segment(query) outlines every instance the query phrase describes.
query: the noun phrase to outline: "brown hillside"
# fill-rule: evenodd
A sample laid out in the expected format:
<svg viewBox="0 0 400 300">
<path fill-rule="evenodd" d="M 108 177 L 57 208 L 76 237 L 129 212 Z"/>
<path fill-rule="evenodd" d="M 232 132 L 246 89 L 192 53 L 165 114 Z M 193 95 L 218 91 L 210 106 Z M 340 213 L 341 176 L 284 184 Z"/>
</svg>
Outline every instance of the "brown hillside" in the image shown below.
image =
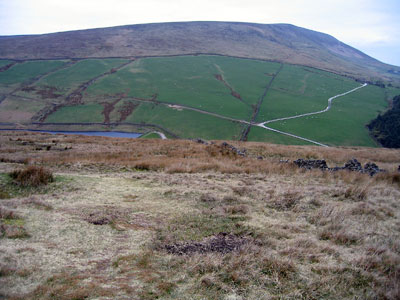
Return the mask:
<svg viewBox="0 0 400 300">
<path fill-rule="evenodd" d="M 18 36 L 8 36 L 0 37 L 0 58 L 19 59 L 35 59 L 109 57 L 156 56 L 198 54 L 214 54 L 279 61 L 289 63 L 305 65 L 331 71 L 365 80 L 383 80 L 391 82 L 400 82 L 400 68 L 384 64 L 326 34 L 286 24 L 264 24 L 221 22 L 182 22 L 180 23 L 163 23 L 134 25 L 46 34 L 42 35 Z"/>
</svg>

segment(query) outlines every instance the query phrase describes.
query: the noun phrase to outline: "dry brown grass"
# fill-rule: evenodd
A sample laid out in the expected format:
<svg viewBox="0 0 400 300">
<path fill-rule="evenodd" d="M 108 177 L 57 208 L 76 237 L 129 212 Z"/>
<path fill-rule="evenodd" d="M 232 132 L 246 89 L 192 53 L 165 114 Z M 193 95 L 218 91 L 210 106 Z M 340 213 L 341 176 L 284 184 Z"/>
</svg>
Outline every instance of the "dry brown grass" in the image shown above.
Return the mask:
<svg viewBox="0 0 400 300">
<path fill-rule="evenodd" d="M 249 142 L 232 142 L 233 145 L 240 149 L 247 148 L 248 158 L 242 158 L 229 151 L 222 151 L 218 141 L 213 145 L 209 146 L 185 140 L 150 140 L 89 137 L 74 137 L 62 135 L 56 136 L 37 133 L 9 132 L 1 132 L 0 141 L 9 151 L 0 153 L 0 159 L 5 161 L 29 161 L 33 163 L 40 163 L 61 168 L 80 168 L 95 165 L 98 169 L 101 165 L 114 168 L 123 167 L 139 170 L 164 170 L 169 173 L 192 173 L 216 171 L 226 173 L 258 173 L 287 174 L 301 171 L 291 164 L 279 163 L 280 160 L 294 160 L 300 158 L 325 159 L 331 166 L 342 165 L 351 158 L 355 157 L 363 163 L 372 161 L 389 171 L 397 170 L 400 155 L 399 150 L 367 148 L 326 148 L 307 146 L 286 146 Z M 397 173 L 379 174 L 380 179 L 395 183 L 399 181 Z M 54 144 L 55 138 L 57 146 L 51 147 L 50 151 L 35 151 L 37 145 Z M 345 180 L 355 180 L 356 174 L 350 175 L 346 172 L 339 172 L 334 176 L 345 177 L 350 176 Z M 262 160 L 256 160 L 260 156 L 265 158 Z"/>
<path fill-rule="evenodd" d="M 36 187 L 42 185 L 46 185 L 50 182 L 53 182 L 54 180 L 52 173 L 48 170 L 42 167 L 33 166 L 29 166 L 22 170 L 15 170 L 10 173 L 9 174 L 16 184 L 23 186 L 31 186 Z"/>
<path fill-rule="evenodd" d="M 399 299 L 400 231 L 400 193 L 398 179 L 399 150 L 281 146 L 258 143 L 231 142 L 238 148 L 247 148 L 248 157 L 244 158 L 190 141 L 135 140 L 61 136 L 19 132 L 14 136 L 3 131 L 0 135 L 1 146 L 9 150 L 0 153 L 5 162 L 16 158 L 56 170 L 58 177 L 68 178 L 68 188 L 37 195 L 27 195 L 1 201 L 1 224 L 22 226 L 31 235 L 29 239 L 2 238 L 0 245 L 1 277 L 0 292 L 9 298 L 24 299 L 295 299 Z M 329 165 L 341 165 L 354 156 L 363 163 L 373 161 L 390 172 L 373 176 L 342 171 L 338 172 L 307 171 L 279 161 L 301 158 L 327 159 Z M 58 143 L 48 151 L 35 151 L 37 145 L 51 144 L 53 139 Z M 0 167 L 3 173 L 15 170 L 15 163 L 1 163 Z M 226 245 L 214 245 L 214 237 L 229 237 Z M 167 251 L 172 247 L 180 251 Z"/>
</svg>

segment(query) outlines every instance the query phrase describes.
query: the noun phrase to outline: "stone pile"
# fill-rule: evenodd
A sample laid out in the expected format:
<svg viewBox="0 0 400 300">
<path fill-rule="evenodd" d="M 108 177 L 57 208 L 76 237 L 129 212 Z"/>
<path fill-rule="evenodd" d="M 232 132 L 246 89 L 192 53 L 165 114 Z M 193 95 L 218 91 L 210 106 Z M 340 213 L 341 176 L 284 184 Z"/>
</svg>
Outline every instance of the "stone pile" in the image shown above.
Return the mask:
<svg viewBox="0 0 400 300">
<path fill-rule="evenodd" d="M 314 169 L 320 169 L 324 170 L 329 169 L 325 160 L 311 160 L 299 159 L 293 162 L 299 167 L 304 168 L 309 170 Z"/>
<path fill-rule="evenodd" d="M 242 150 L 239 149 L 225 142 L 224 141 L 221 145 L 222 148 L 227 150 L 239 156 L 243 156 L 242 157 L 246 156 L 246 149 Z"/>
<path fill-rule="evenodd" d="M 198 138 L 199 139 L 195 139 L 194 141 L 200 144 L 208 145 L 209 143 L 206 141 L 202 139 Z"/>
<path fill-rule="evenodd" d="M 354 158 L 350 160 L 342 167 L 337 166 L 329 169 L 325 160 L 313 160 L 299 159 L 293 162 L 295 164 L 300 168 L 304 168 L 309 170 L 314 169 L 318 169 L 332 171 L 346 170 L 356 172 L 370 174 L 368 175 L 373 176 L 378 173 L 383 172 L 387 172 L 384 170 L 379 168 L 376 164 L 371 162 L 367 163 L 362 167 L 361 163 L 356 159 Z"/>
</svg>

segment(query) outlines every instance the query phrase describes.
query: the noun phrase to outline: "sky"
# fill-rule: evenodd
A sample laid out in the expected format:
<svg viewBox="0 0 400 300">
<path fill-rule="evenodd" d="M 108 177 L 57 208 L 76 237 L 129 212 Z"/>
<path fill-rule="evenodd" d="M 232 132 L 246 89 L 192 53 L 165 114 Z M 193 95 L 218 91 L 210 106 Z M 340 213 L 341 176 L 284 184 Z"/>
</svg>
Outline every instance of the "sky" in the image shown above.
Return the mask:
<svg viewBox="0 0 400 300">
<path fill-rule="evenodd" d="M 38 34 L 72 30 L 145 23 L 187 21 L 229 21 L 250 22 L 267 24 L 276 23 L 287 23 L 326 33 L 332 35 L 341 41 L 354 47 L 383 62 L 400 66 L 400 0 L 220 0 L 114 0 L 110 1 L 98 0 L 0 0 L 0 35 Z"/>
</svg>

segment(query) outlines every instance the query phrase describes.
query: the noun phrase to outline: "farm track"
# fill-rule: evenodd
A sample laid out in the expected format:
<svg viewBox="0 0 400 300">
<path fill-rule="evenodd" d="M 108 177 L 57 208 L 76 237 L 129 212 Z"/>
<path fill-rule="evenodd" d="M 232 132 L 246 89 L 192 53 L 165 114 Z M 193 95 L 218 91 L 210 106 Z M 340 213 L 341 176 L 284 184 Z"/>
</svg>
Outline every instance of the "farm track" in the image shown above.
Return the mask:
<svg viewBox="0 0 400 300">
<path fill-rule="evenodd" d="M 266 95 L 270 88 L 274 80 L 279 74 L 283 68 L 283 64 L 281 64 L 279 68 L 275 74 L 274 74 L 264 90 L 264 92 L 262 96 L 260 98 L 255 109 L 251 118 L 250 123 L 244 130 L 240 139 L 240 141 L 247 141 L 248 135 L 250 131 L 252 125 L 256 119 L 259 113 L 259 111 Z"/>
<path fill-rule="evenodd" d="M 160 104 L 168 106 L 174 106 L 178 108 L 195 111 L 200 113 L 209 115 L 222 119 L 228 120 L 233 122 L 246 124 L 250 124 L 250 122 L 225 116 L 215 113 L 196 108 L 189 106 L 178 104 L 177 103 L 161 101 L 152 99 L 148 99 L 132 97 L 128 97 L 125 99 L 135 100 L 135 101 L 151 103 L 158 104 Z"/>
<path fill-rule="evenodd" d="M 314 115 L 323 113 L 329 111 L 332 105 L 332 101 L 337 98 L 340 97 L 344 96 L 353 92 L 366 86 L 367 86 L 367 83 L 364 83 L 364 84 L 358 87 L 344 93 L 336 95 L 328 99 L 328 105 L 324 110 L 308 113 L 296 115 L 288 117 L 280 118 L 266 121 L 258 124 L 258 125 L 263 124 L 263 125 L 274 122 L 281 121 L 298 118 Z"/>
<path fill-rule="evenodd" d="M 302 114 L 297 115 L 288 117 L 280 118 L 267 121 L 256 124 L 256 126 L 258 126 L 267 130 L 275 132 L 282 134 L 302 140 L 321 146 L 328 147 L 327 145 L 302 137 L 292 134 L 268 127 L 264 124 L 266 124 L 274 122 L 281 121 L 298 118 L 324 113 L 330 110 L 332 106 L 332 101 L 337 98 L 341 97 L 356 91 L 368 85 L 365 82 L 364 84 L 347 92 L 336 95 L 328 99 L 328 105 L 324 110 Z"/>
</svg>

